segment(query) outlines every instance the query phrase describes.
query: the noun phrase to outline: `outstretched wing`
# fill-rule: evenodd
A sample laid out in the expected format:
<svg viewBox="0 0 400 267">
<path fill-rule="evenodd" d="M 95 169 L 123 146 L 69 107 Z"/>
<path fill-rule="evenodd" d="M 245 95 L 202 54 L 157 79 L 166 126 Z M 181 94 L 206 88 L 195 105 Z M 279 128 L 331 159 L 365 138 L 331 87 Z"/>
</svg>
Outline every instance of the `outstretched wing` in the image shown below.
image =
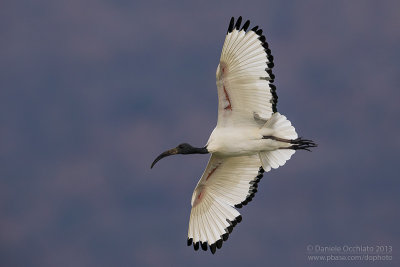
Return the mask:
<svg viewBox="0 0 400 267">
<path fill-rule="evenodd" d="M 274 65 L 273 61 L 273 57 L 261 29 L 257 26 L 248 31 L 250 22 L 246 21 L 240 29 L 242 17 L 235 22 L 232 16 L 223 47 L 219 64 L 216 73 L 219 103 L 218 112 L 218 124 L 220 127 L 235 126 L 252 123 L 256 123 L 254 117 L 262 118 L 265 122 L 273 113 L 277 111 L 276 107 L 277 101 L 276 88 L 272 83 L 275 77 L 272 71 Z"/>
<path fill-rule="evenodd" d="M 188 243 L 189 247 L 193 243 L 195 251 L 201 246 L 203 250 L 207 250 L 207 243 L 214 254 L 217 248 L 221 248 L 223 241 L 226 241 L 234 226 L 242 220 L 240 213 L 235 208 L 239 208 L 251 201 L 257 191 L 258 182 L 262 178 L 264 170 L 260 167 L 261 163 L 258 155 L 222 158 L 213 154 L 210 159 L 206 168 L 193 193 L 191 202 L 192 206 L 190 217 L 188 235 Z"/>
</svg>

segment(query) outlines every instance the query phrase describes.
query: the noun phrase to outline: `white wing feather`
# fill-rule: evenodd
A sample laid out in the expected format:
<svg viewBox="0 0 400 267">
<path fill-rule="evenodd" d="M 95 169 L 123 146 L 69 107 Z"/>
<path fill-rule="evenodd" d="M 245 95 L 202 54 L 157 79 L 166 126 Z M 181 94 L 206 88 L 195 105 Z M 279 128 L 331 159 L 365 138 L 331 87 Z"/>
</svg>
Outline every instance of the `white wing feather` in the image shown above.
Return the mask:
<svg viewBox="0 0 400 267">
<path fill-rule="evenodd" d="M 227 34 L 222 51 L 220 62 L 217 68 L 216 75 L 219 101 L 218 112 L 218 122 L 217 126 L 222 127 L 248 125 L 254 123 L 253 116 L 256 114 L 265 120 L 271 117 L 272 113 L 276 111 L 276 107 L 277 97 L 275 93 L 275 86 L 271 84 L 274 78 L 271 69 L 273 65 L 273 58 L 261 30 L 251 30 L 246 33 L 245 29 L 239 30 L 235 28 Z"/>
<path fill-rule="evenodd" d="M 241 221 L 241 217 L 239 212 L 235 208 L 239 208 L 251 201 L 257 191 L 257 184 L 262 176 L 263 170 L 259 167 L 261 163 L 258 155 L 222 158 L 213 154 L 210 159 L 206 169 L 194 190 L 191 203 L 192 207 L 190 218 L 188 234 L 189 245 L 193 243 L 196 250 L 200 246 L 205 250 L 208 243 L 212 252 L 217 248 L 222 247 L 222 241 L 227 239 L 229 234 L 237 223 Z"/>
</svg>

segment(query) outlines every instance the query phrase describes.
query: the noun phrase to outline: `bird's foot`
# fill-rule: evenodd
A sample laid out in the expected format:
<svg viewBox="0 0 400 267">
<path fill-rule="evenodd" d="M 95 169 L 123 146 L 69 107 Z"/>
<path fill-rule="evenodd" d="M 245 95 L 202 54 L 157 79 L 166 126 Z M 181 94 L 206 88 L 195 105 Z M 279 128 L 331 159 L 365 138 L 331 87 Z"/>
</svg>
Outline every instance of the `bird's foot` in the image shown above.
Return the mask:
<svg viewBox="0 0 400 267">
<path fill-rule="evenodd" d="M 300 138 L 290 140 L 290 144 L 292 144 L 288 149 L 300 150 L 304 150 L 311 151 L 310 148 L 317 147 L 317 145 L 314 141 L 306 139 L 299 137 Z"/>
</svg>

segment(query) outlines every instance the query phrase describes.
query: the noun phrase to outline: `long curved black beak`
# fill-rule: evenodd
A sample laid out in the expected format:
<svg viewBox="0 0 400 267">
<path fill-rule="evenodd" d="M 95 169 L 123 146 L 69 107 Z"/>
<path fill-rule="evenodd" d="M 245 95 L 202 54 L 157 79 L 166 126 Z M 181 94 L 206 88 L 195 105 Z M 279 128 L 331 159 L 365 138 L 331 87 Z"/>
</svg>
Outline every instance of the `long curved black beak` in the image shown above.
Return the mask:
<svg viewBox="0 0 400 267">
<path fill-rule="evenodd" d="M 173 149 L 168 150 L 159 155 L 153 162 L 151 165 L 151 167 L 152 169 L 154 165 L 160 160 L 165 157 L 172 155 L 178 154 L 178 150 L 177 148 L 173 148 Z"/>
</svg>

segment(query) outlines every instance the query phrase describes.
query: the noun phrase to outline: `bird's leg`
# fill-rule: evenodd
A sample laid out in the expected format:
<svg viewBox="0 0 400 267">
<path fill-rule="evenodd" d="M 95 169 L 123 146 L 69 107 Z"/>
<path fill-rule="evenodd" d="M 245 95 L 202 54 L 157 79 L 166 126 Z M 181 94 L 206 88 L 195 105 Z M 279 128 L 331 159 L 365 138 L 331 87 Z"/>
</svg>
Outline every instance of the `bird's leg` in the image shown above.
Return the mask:
<svg viewBox="0 0 400 267">
<path fill-rule="evenodd" d="M 272 136 L 263 136 L 263 139 L 271 139 L 276 141 L 288 143 L 293 145 L 287 147 L 283 147 L 280 149 L 288 149 L 301 150 L 305 150 L 310 151 L 310 148 L 315 147 L 317 147 L 317 145 L 314 141 L 306 139 L 301 138 L 301 137 L 294 139 L 286 139 L 278 137 Z"/>
</svg>

